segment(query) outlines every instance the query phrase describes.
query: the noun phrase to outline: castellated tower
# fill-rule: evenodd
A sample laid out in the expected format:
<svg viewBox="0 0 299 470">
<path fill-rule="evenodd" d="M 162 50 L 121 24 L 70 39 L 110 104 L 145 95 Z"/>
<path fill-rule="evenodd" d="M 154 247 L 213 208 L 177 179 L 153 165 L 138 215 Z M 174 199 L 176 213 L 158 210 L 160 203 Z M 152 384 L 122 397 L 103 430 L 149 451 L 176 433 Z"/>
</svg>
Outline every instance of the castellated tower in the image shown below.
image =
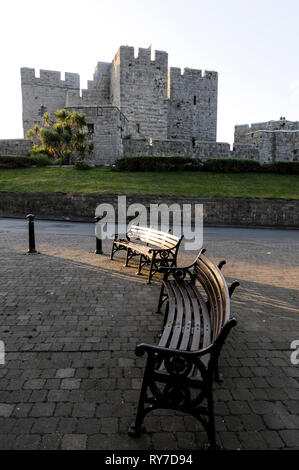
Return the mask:
<svg viewBox="0 0 299 470">
<path fill-rule="evenodd" d="M 215 72 L 210 72 L 186 68 L 182 74 L 180 68 L 170 68 L 169 72 L 168 87 L 169 108 L 168 125 L 168 137 L 172 139 L 190 139 L 194 141 L 216 141 L 217 125 L 217 106 L 218 74 Z"/>
<path fill-rule="evenodd" d="M 155 51 L 154 61 L 151 61 L 151 51 L 148 49 L 143 49 L 139 48 L 137 58 L 134 57 L 134 47 L 121 47 L 115 57 L 112 64 L 111 79 L 111 103 L 119 107 L 128 120 L 128 133 L 134 137 L 138 137 L 142 136 L 154 139 L 167 139 L 168 102 L 167 101 L 167 82 L 168 54 L 165 52 Z"/>
<path fill-rule="evenodd" d="M 43 114 L 47 111 L 52 113 L 64 107 L 66 103 L 67 92 L 71 90 L 79 92 L 80 88 L 80 78 L 78 74 L 70 73 L 65 73 L 65 80 L 61 80 L 61 73 L 56 71 L 40 70 L 40 77 L 35 77 L 35 70 L 30 68 L 21 68 L 21 75 L 22 98 L 23 114 L 23 124 L 24 134 L 35 124 L 41 124 Z"/>
<path fill-rule="evenodd" d="M 40 77 L 36 77 L 34 69 L 21 68 L 24 133 L 36 123 L 41 124 L 44 111 L 52 113 L 63 107 L 85 113 L 89 132 L 95 143 L 95 163 L 110 163 L 125 154 L 168 154 L 201 156 L 203 149 L 206 156 L 216 156 L 219 148 L 216 142 L 217 120 L 217 99 L 218 77 L 216 72 L 206 72 L 186 68 L 182 74 L 179 68 L 168 68 L 168 53 L 156 50 L 152 61 L 150 49 L 139 48 L 136 58 L 133 47 L 121 46 L 111 63 L 98 61 L 92 81 L 88 81 L 87 88 L 80 91 L 80 80 L 78 74 L 65 73 L 65 80 L 61 80 L 60 72 L 41 70 Z M 221 156 L 229 156 L 229 144 L 221 144 Z"/>
</svg>

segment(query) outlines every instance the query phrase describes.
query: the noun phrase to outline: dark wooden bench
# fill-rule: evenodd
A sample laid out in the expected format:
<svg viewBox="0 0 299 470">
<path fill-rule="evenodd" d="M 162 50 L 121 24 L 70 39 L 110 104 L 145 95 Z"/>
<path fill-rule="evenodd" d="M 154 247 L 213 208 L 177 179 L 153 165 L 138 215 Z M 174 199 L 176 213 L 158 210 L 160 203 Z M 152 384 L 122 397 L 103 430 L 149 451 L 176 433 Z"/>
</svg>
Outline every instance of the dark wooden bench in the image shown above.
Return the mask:
<svg viewBox="0 0 299 470">
<path fill-rule="evenodd" d="M 172 267 L 176 266 L 178 250 L 183 237 L 178 237 L 166 232 L 159 231 L 153 228 L 142 227 L 133 225 L 123 239 L 116 234 L 112 243 L 111 260 L 117 251 L 126 250 L 126 261 L 125 266 L 128 266 L 129 261 L 135 256 L 139 256 L 139 265 L 137 274 L 140 275 L 143 267 L 146 265 L 150 266 L 148 278 L 148 283 L 150 283 L 152 278 L 158 271 L 159 267 L 164 266 Z"/>
<path fill-rule="evenodd" d="M 199 420 L 207 433 L 210 447 L 215 448 L 216 444 L 213 402 L 213 380 L 221 380 L 218 368 L 218 358 L 222 347 L 228 334 L 237 322 L 234 318 L 230 319 L 230 297 L 235 289 L 240 283 L 235 280 L 229 288 L 221 271 L 224 261 L 217 266 L 204 255 L 203 249 L 194 263 L 187 267 L 159 268 L 164 274 L 158 306 L 158 313 L 165 305 L 165 313 L 163 330 L 158 345 L 140 344 L 136 349 L 136 355 L 141 356 L 146 352 L 147 358 L 138 406 L 136 419 L 129 429 L 129 435 L 138 436 L 141 431 L 144 418 L 150 411 L 161 408 L 175 410 L 190 414 Z"/>
</svg>

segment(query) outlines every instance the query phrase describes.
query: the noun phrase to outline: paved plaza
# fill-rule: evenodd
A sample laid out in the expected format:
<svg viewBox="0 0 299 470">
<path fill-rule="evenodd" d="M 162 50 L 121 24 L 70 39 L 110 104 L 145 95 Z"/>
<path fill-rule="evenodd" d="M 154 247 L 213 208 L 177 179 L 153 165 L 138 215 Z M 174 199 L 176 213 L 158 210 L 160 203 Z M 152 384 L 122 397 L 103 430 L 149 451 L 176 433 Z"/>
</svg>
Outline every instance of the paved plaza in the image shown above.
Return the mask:
<svg viewBox="0 0 299 470">
<path fill-rule="evenodd" d="M 136 264 L 124 269 L 121 254 L 109 261 L 110 242 L 104 242 L 104 256 L 94 255 L 95 241 L 93 235 L 39 232 L 35 240 L 39 255 L 26 255 L 28 240 L 26 231 L 14 229 L 7 230 L 0 224 L 0 338 L 5 344 L 5 365 L 0 365 L 0 449 L 194 450 L 202 448 L 207 436 L 193 417 L 165 410 L 152 413 L 145 420 L 146 432 L 137 439 L 130 438 L 126 432 L 135 415 L 145 360 L 135 356 L 135 346 L 143 341 L 156 344 L 162 327 L 162 316 L 155 313 L 159 291 L 159 281 L 147 286 L 146 276 L 136 277 Z M 222 384 L 215 384 L 215 399 L 217 436 L 225 449 L 299 449 L 299 366 L 291 363 L 291 343 L 299 339 L 298 290 L 299 268 L 299 232 L 280 231 L 280 235 L 266 237 L 263 230 L 257 230 L 247 240 L 245 228 L 242 237 L 218 237 L 214 233 L 203 241 L 208 255 L 213 261 L 228 260 L 223 271 L 229 282 L 237 279 L 241 282 L 232 299 L 232 312 L 238 321 L 222 351 L 220 366 L 225 379 Z M 196 253 L 181 250 L 178 264 L 187 264 L 196 257 Z"/>
</svg>

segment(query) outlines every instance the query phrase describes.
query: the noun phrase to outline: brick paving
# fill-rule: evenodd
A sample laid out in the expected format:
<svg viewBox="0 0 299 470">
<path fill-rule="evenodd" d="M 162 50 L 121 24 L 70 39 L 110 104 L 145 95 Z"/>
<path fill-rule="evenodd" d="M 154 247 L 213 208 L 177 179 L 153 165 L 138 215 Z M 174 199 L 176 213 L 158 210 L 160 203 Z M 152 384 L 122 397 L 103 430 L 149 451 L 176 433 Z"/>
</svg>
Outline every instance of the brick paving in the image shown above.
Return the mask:
<svg viewBox="0 0 299 470">
<path fill-rule="evenodd" d="M 94 255 L 94 238 L 85 236 L 51 235 L 40 234 L 36 240 L 40 255 L 26 256 L 27 238 L 25 233 L 0 232 L 1 269 L 0 274 L 0 340 L 4 341 L 6 350 L 6 365 L 0 365 L 0 449 L 94 449 L 117 450 L 133 449 L 166 450 L 185 450 L 200 449 L 207 439 L 201 427 L 192 417 L 164 410 L 150 414 L 145 421 L 147 431 L 137 440 L 126 435 L 128 427 L 134 418 L 145 358 L 137 358 L 133 352 L 139 342 L 156 343 L 162 324 L 162 317 L 154 313 L 158 298 L 159 284 L 147 285 L 145 277 L 136 277 L 136 266 L 124 268 L 122 259 L 109 260 L 110 243 L 104 243 L 105 256 Z M 249 243 L 212 241 L 205 244 L 209 257 L 216 261 L 227 259 L 228 263 L 223 270 L 228 280 L 239 279 L 243 285 L 235 293 L 232 303 L 232 311 L 239 321 L 223 349 L 220 364 L 225 380 L 221 385 L 215 384 L 216 420 L 217 434 L 225 449 L 299 449 L 299 367 L 290 363 L 290 343 L 299 338 L 298 291 L 299 268 L 298 263 L 299 243 L 263 243 L 258 241 Z M 185 264 L 193 260 L 195 253 L 180 254 L 179 262 Z"/>
</svg>

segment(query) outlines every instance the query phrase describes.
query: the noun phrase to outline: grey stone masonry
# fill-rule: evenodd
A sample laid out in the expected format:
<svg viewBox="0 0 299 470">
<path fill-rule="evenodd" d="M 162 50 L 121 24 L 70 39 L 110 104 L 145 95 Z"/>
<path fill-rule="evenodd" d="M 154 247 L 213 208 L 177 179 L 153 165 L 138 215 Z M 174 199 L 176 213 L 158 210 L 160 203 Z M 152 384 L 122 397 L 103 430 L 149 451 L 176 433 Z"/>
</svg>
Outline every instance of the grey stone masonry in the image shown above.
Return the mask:
<svg viewBox="0 0 299 470">
<path fill-rule="evenodd" d="M 1 139 L 0 142 L 0 155 L 15 155 L 26 156 L 31 150 L 32 146 L 31 142 L 23 139 Z"/>
<path fill-rule="evenodd" d="M 226 152 L 223 147 L 212 150 L 206 143 L 216 143 L 217 119 L 217 100 L 218 76 L 217 72 L 197 70 L 185 68 L 183 74 L 179 68 L 168 68 L 168 53 L 163 51 L 154 51 L 153 58 L 150 49 L 138 48 L 137 58 L 133 47 L 121 46 L 112 62 L 98 62 L 92 80 L 88 81 L 87 88 L 80 91 L 80 78 L 78 74 L 66 73 L 63 81 L 60 72 L 44 70 L 40 70 L 40 77 L 36 76 L 34 69 L 22 68 L 21 75 L 24 135 L 35 124 L 41 124 L 44 112 L 54 113 L 59 108 L 80 109 L 86 114 L 90 130 L 97 149 L 94 153 L 94 162 L 105 164 L 112 162 L 123 155 L 124 137 L 164 142 L 157 153 L 166 153 L 169 146 L 173 155 L 181 155 L 190 154 L 189 147 L 198 148 L 201 156 L 205 157 L 204 153 L 215 156 L 218 150 L 221 157 Z M 105 107 L 103 119 L 93 110 Z M 120 138 L 122 142 L 115 143 Z M 201 142 L 205 145 L 197 145 Z"/>
<path fill-rule="evenodd" d="M 34 69 L 28 68 L 21 68 L 21 75 L 22 98 L 23 114 L 23 123 L 24 135 L 28 129 L 32 128 L 34 124 L 41 124 L 44 112 L 52 113 L 64 107 L 66 103 L 67 90 L 80 90 L 80 78 L 78 74 L 70 73 L 65 73 L 65 80 L 61 80 L 61 73 L 56 71 L 40 70 L 40 77 L 36 77 Z"/>
<path fill-rule="evenodd" d="M 235 131 L 234 146 L 232 154 L 237 158 L 247 158 L 256 159 L 263 163 L 279 161 L 299 161 L 299 121 L 287 121 L 284 117 L 279 120 L 252 124 L 249 126 L 248 124 L 235 126 Z"/>
<path fill-rule="evenodd" d="M 218 78 L 217 72 L 213 72 L 189 69 L 187 67 L 182 75 L 180 68 L 170 68 L 169 73 L 168 91 L 169 103 L 168 134 L 168 138 L 179 139 L 186 139 L 204 141 L 216 141 L 217 117 L 217 100 Z"/>
<path fill-rule="evenodd" d="M 142 139 L 136 139 L 128 138 L 123 140 L 123 152 L 124 156 L 157 156 L 162 155 L 191 156 L 199 158 L 203 160 L 209 158 L 226 158 L 230 157 L 230 146 L 228 143 L 212 142 L 202 142 L 196 141 L 193 143 L 189 140 L 164 140 Z"/>
<path fill-rule="evenodd" d="M 88 125 L 91 125 L 90 138 L 93 140 L 95 147 L 93 158 L 93 162 L 96 164 L 111 164 L 117 158 L 121 157 L 123 153 L 122 142 L 123 142 L 122 137 L 126 132 L 127 124 L 127 120 L 125 117 L 116 106 L 76 106 L 68 109 L 86 114 L 86 120 Z"/>
<path fill-rule="evenodd" d="M 135 136 L 141 135 L 150 138 L 159 138 L 163 139 L 167 138 L 168 103 L 167 99 L 167 78 L 168 56 L 167 52 L 155 51 L 154 61 L 151 60 L 151 50 L 138 48 L 138 57 L 134 57 L 134 47 L 121 47 L 113 60 L 112 75 L 111 100 L 113 104 L 118 105 L 129 121 L 129 133 Z"/>
</svg>

